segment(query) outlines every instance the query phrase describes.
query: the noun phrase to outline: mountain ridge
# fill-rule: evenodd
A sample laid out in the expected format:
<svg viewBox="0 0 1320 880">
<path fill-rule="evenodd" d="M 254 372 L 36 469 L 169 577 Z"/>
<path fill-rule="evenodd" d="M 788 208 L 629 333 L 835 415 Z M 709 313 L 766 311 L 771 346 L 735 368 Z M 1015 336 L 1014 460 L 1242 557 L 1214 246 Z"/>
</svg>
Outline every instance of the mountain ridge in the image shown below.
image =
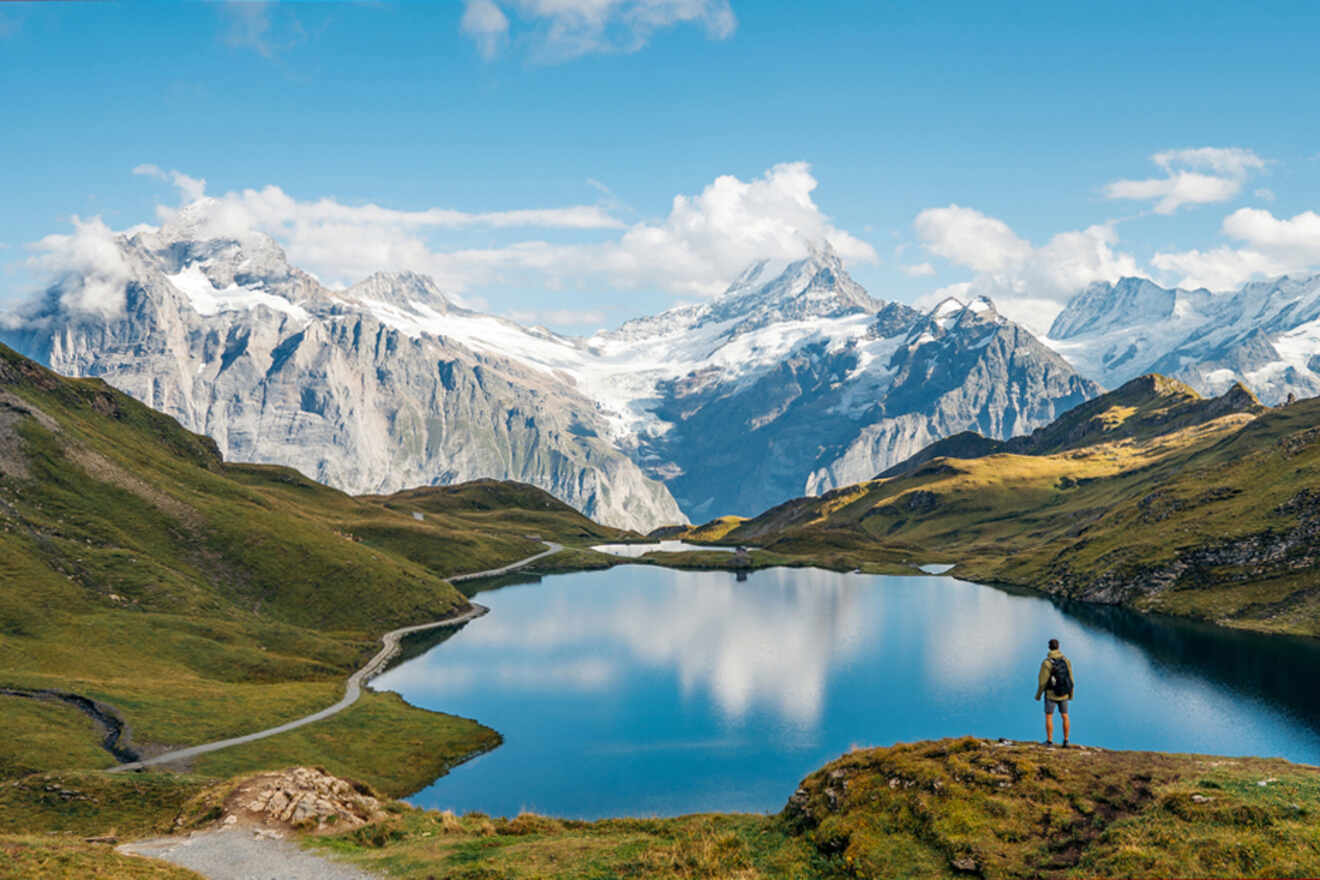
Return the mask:
<svg viewBox="0 0 1320 880">
<path fill-rule="evenodd" d="M 928 313 L 870 298 L 827 244 L 787 263 L 758 262 L 711 302 L 679 307 L 581 339 L 459 307 L 429 278 L 411 273 L 376 273 L 343 290 L 331 290 L 291 265 L 273 240 L 259 234 L 223 230 L 199 202 L 162 227 L 121 236 L 117 244 L 128 270 L 119 313 L 77 309 L 92 279 L 66 278 L 0 336 L 63 373 L 99 376 L 216 440 L 228 459 L 284 464 L 356 494 L 490 477 L 533 482 L 598 520 L 644 532 L 707 514 L 750 512 L 803 492 L 819 492 L 874 473 L 944 435 L 971 428 L 1004 438 L 1030 429 L 1100 391 L 1024 330 L 1000 316 L 989 301 L 946 302 Z"/>
<path fill-rule="evenodd" d="M 1297 278 L 1286 276 L 1246 284 L 1235 291 L 1216 293 L 1203 289 L 1164 288 L 1144 278 L 1123 278 L 1114 283 L 1096 282 L 1075 295 L 1056 318 L 1043 341 L 1064 356 L 1081 372 L 1112 388 L 1142 373 L 1157 372 L 1183 380 L 1204 394 L 1216 395 L 1241 382 L 1269 405 L 1320 393 L 1320 274 Z"/>
</svg>

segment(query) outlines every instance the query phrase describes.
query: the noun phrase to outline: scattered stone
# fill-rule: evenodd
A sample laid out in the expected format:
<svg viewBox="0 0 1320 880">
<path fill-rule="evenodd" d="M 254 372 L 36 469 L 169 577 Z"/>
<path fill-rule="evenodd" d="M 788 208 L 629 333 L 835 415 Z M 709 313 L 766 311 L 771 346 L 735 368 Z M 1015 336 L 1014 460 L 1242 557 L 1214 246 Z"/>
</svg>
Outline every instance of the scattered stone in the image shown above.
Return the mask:
<svg viewBox="0 0 1320 880">
<path fill-rule="evenodd" d="M 1212 797 L 1208 797 L 1200 794 L 1191 794 L 1191 800 L 1195 803 L 1202 804 L 1210 802 L 1214 800 Z"/>
</svg>

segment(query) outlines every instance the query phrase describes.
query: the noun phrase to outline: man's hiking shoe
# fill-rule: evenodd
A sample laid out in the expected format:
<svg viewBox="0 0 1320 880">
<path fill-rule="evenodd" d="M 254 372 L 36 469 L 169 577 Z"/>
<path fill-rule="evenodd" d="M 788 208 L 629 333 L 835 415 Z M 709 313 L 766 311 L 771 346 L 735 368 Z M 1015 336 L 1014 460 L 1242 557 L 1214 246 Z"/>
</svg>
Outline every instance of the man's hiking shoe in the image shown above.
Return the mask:
<svg viewBox="0 0 1320 880">
<path fill-rule="evenodd" d="M 1047 747 L 1053 747 L 1054 743 L 1050 740 L 1045 740 L 1040 744 Z"/>
<path fill-rule="evenodd" d="M 1065 739 L 1061 744 L 1061 747 L 1066 749 L 1070 747 L 1070 741 Z"/>
</svg>

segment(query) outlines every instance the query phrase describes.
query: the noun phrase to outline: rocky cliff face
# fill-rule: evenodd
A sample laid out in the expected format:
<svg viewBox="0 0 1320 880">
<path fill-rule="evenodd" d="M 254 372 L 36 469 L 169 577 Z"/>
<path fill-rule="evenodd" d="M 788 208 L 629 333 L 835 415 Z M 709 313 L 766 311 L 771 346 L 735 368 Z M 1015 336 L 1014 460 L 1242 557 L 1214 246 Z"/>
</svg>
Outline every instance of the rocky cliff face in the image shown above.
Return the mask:
<svg viewBox="0 0 1320 880">
<path fill-rule="evenodd" d="M 494 476 L 538 485 L 603 523 L 642 530 L 684 518 L 668 491 L 603 438 L 608 429 L 594 402 L 562 378 L 437 334 L 415 332 L 390 317 L 406 302 L 437 316 L 472 317 L 450 304 L 429 280 L 410 275 L 377 275 L 346 291 L 332 292 L 290 266 L 267 238 L 191 240 L 184 229 L 166 227 L 159 233 L 139 233 L 120 242 L 131 271 L 122 310 L 112 316 L 68 308 L 68 280 L 26 315 L 20 330 L 6 334 L 12 345 L 68 375 L 97 376 L 180 421 L 188 429 L 213 436 L 227 459 L 290 465 L 315 479 L 354 493 L 380 492 Z"/>
<path fill-rule="evenodd" d="M 828 319 L 837 322 L 831 333 L 802 339 L 762 369 L 735 372 L 713 369 L 694 371 L 658 385 L 661 403 L 653 411 L 667 428 L 641 437 L 640 460 L 666 479 L 671 491 L 693 518 L 761 511 L 791 497 L 814 494 L 869 478 L 938 439 L 969 429 L 1003 439 L 1052 421 L 1059 413 L 1101 392 L 1020 327 L 999 316 L 987 300 L 968 304 L 948 299 L 927 314 L 894 303 L 875 312 L 857 307 Z M 737 350 L 744 341 L 735 334 L 726 345 Z"/>
<path fill-rule="evenodd" d="M 1270 405 L 1283 402 L 1290 393 L 1299 398 L 1320 395 L 1320 276 L 1248 284 L 1232 294 L 1162 288 L 1145 279 L 1125 278 L 1114 284 L 1096 283 L 1079 293 L 1057 317 L 1045 342 L 1069 360 L 1080 372 L 1112 388 L 1140 374 L 1155 372 L 1176 377 L 1206 395 L 1219 395 L 1239 381 Z"/>
<path fill-rule="evenodd" d="M 121 308 L 87 308 L 83 278 L 66 278 L 0 336 L 61 372 L 100 377 L 216 440 L 227 458 L 284 464 L 350 492 L 379 492 L 486 477 L 520 480 L 544 488 L 603 523 L 640 529 L 727 513 L 754 514 L 785 499 L 868 478 L 940 438 L 970 429 L 1001 440 L 1029 431 L 1101 391 L 987 302 L 946 301 L 927 313 L 870 298 L 827 245 L 788 265 L 754 264 L 719 299 L 632 321 L 587 339 L 570 338 L 457 307 L 427 277 L 381 273 L 345 290 L 331 290 L 289 265 L 280 249 L 265 235 L 220 233 L 207 224 L 207 204 L 198 203 L 161 229 L 121 236 L 117 245 L 129 270 Z"/>
</svg>

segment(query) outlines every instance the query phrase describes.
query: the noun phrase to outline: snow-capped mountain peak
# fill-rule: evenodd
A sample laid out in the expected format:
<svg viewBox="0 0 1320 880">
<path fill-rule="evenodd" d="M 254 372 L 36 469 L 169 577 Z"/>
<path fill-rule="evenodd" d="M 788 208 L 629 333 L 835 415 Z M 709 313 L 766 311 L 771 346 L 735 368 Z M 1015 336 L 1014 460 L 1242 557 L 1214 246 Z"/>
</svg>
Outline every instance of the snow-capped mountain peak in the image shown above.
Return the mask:
<svg viewBox="0 0 1320 880">
<path fill-rule="evenodd" d="M 1095 283 L 1075 296 L 1055 321 L 1046 342 L 1082 372 L 1112 388 L 1146 372 L 1158 372 L 1183 380 L 1204 394 L 1217 396 L 1239 381 L 1270 405 L 1284 401 L 1289 393 L 1300 397 L 1320 394 L 1320 275 L 1316 276 L 1249 283 L 1232 293 L 1163 288 L 1146 279 L 1125 278 L 1113 284 Z"/>
<path fill-rule="evenodd" d="M 679 307 L 581 340 L 460 307 L 428 277 L 406 272 L 379 272 L 343 290 L 330 290 L 290 264 L 268 236 L 225 233 L 204 210 L 182 211 L 160 230 L 139 232 L 116 241 L 132 271 L 120 316 L 75 316 L 54 295 L 5 339 L 64 373 L 99 376 L 214 438 L 228 457 L 286 464 L 347 491 L 379 491 L 486 476 L 533 482 L 607 523 L 644 529 L 689 517 L 756 512 L 791 497 L 868 478 L 941 436 L 973 428 L 998 438 L 1031 430 L 1096 390 L 1019 328 L 1003 321 L 988 301 L 949 301 L 929 312 L 875 300 L 849 276 L 837 254 L 824 244 L 789 262 L 757 261 L 714 301 Z M 911 331 L 923 324 L 940 345 L 912 344 Z"/>
<path fill-rule="evenodd" d="M 849 276 L 836 252 L 826 242 L 810 248 L 808 256 L 787 264 L 773 276 L 768 270 L 773 263 L 762 261 L 750 267 L 719 297 L 711 302 L 699 320 L 704 323 L 738 321 L 738 332 L 745 332 L 777 321 L 838 317 L 843 315 L 877 311 L 882 304 L 875 301 Z"/>
<path fill-rule="evenodd" d="M 428 276 L 410 272 L 377 272 L 348 288 L 339 295 L 342 299 L 365 303 L 386 303 L 397 307 L 414 308 L 419 305 L 437 313 L 443 313 L 451 310 L 453 304 L 433 279 Z"/>
</svg>

